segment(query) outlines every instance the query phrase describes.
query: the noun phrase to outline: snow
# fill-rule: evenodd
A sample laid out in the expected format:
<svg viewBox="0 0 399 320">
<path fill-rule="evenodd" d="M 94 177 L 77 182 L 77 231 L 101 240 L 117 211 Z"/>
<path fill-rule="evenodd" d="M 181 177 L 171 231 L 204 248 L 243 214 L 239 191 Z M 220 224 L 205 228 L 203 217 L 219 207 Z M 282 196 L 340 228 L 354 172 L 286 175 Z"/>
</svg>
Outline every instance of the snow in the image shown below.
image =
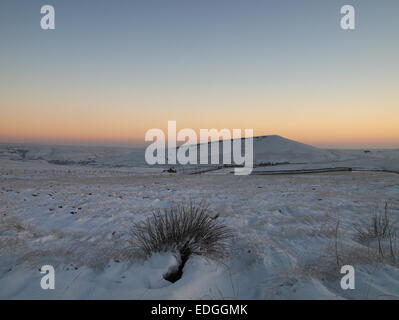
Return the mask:
<svg viewBox="0 0 399 320">
<path fill-rule="evenodd" d="M 350 172 L 342 172 L 299 175 L 233 176 L 230 168 L 197 175 L 162 173 L 162 168 L 144 166 L 142 150 L 102 148 L 23 146 L 1 145 L 0 153 L 0 299 L 305 299 L 397 299 L 399 295 L 399 272 L 397 263 L 379 259 L 373 250 L 356 240 L 356 226 L 366 226 L 373 214 L 382 210 L 387 201 L 392 218 L 399 220 L 399 174 L 367 170 L 398 171 L 399 167 L 399 150 L 387 150 L 324 150 L 296 143 L 277 136 L 269 136 L 254 143 L 257 160 L 278 162 L 288 160 L 290 164 L 255 168 L 258 170 L 275 170 L 350 166 L 357 170 Z M 129 229 L 132 224 L 149 216 L 156 209 L 169 208 L 172 204 L 191 201 L 206 201 L 213 215 L 219 213 L 218 221 L 230 227 L 236 233 L 229 255 L 221 261 L 197 256 L 191 257 L 185 265 L 182 278 L 173 284 L 164 280 L 163 275 L 178 263 L 172 252 L 157 253 L 145 260 L 131 249 Z M 342 290 L 340 286 L 341 275 L 336 263 L 337 253 L 341 264 L 352 264 L 356 271 L 356 290 Z M 40 286 L 40 266 L 53 264 L 56 274 L 56 290 L 43 290 Z M 53 160 L 72 161 L 65 165 L 54 164 Z M 335 232 L 339 220 L 339 233 Z"/>
</svg>

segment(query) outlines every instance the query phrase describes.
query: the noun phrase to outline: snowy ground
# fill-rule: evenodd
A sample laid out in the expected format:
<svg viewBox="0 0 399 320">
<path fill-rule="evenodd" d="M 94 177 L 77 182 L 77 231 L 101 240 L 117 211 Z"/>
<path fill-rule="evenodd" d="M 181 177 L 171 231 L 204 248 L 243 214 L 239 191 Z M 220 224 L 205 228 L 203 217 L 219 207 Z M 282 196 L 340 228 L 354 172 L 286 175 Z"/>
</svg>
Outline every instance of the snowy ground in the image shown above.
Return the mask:
<svg viewBox="0 0 399 320">
<path fill-rule="evenodd" d="M 141 167 L 121 168 L 101 168 L 78 165 L 55 165 L 42 159 L 26 160 L 18 158 L 12 160 L 4 154 L 0 162 L 0 299 L 42 299 L 159 299 L 399 299 L 399 265 L 389 257 L 380 257 L 375 247 L 356 240 L 356 227 L 367 226 L 374 212 L 382 212 L 386 201 L 392 218 L 399 220 L 399 175 L 394 173 L 362 171 L 297 175 L 259 176 L 235 176 L 224 170 L 197 175 L 161 173 L 162 169 Z M 163 275 L 176 260 L 170 253 L 158 254 L 147 260 L 141 258 L 131 249 L 129 231 L 131 224 L 150 215 L 154 210 L 190 200 L 207 202 L 212 212 L 220 214 L 218 220 L 234 230 L 235 236 L 229 256 L 221 262 L 197 257 L 190 258 L 184 269 L 183 277 L 173 284 L 163 279 Z M 361 152 L 351 151 L 358 156 L 348 159 L 365 169 L 393 168 L 399 163 L 396 151 L 366 159 Z M 337 255 L 340 265 L 352 264 L 356 271 L 356 290 L 342 290 L 340 286 L 341 275 L 337 263 Z M 56 290 L 41 290 L 39 268 L 44 265 L 54 265 L 56 274 Z M 338 234 L 336 229 L 339 220 Z"/>
</svg>

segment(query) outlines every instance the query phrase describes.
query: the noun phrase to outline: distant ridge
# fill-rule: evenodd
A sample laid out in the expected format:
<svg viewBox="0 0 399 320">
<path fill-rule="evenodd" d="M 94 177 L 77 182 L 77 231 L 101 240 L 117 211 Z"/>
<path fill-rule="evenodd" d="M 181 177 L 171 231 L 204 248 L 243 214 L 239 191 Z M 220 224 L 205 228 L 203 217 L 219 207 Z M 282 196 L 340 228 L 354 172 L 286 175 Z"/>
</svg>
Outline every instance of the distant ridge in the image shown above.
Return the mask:
<svg viewBox="0 0 399 320">
<path fill-rule="evenodd" d="M 8 145 L 0 149 L 0 159 L 5 159 L 25 161 L 36 160 L 58 165 L 79 165 L 97 167 L 124 167 L 147 166 L 144 156 L 144 149 L 100 147 L 66 146 L 28 146 Z M 271 163 L 310 163 L 337 160 L 337 152 L 318 148 L 288 139 L 278 135 L 253 136 L 254 164 Z M 219 144 L 219 155 L 220 163 L 222 163 L 223 150 L 222 145 L 223 140 L 207 143 L 209 150 L 211 145 L 215 144 Z M 245 138 L 241 138 L 241 151 L 245 150 Z M 201 144 L 196 144 L 189 148 L 198 148 Z M 210 151 L 206 162 L 210 164 Z"/>
<path fill-rule="evenodd" d="M 261 163 L 278 163 L 282 162 L 297 163 L 304 163 L 337 160 L 337 155 L 329 150 L 322 149 L 296 141 L 288 139 L 278 135 L 266 135 L 264 136 L 257 136 L 253 137 L 254 162 L 258 164 Z M 221 157 L 224 152 L 222 148 L 224 139 L 207 143 L 209 146 L 213 144 L 219 144 L 219 151 Z M 244 149 L 245 138 L 241 138 L 243 151 Z M 192 147 L 198 148 L 201 144 L 198 144 Z"/>
</svg>

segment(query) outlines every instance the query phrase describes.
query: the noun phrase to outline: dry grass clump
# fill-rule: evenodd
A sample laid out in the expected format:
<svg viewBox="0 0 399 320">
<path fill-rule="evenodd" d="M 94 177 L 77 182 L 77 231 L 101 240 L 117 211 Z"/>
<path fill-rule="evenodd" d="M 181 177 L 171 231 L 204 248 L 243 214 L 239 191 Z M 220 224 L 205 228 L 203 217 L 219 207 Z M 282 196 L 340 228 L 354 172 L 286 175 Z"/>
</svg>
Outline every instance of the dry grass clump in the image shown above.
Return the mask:
<svg viewBox="0 0 399 320">
<path fill-rule="evenodd" d="M 355 239 L 360 242 L 366 244 L 369 246 L 377 245 L 378 254 L 381 258 L 390 257 L 395 263 L 396 259 L 396 247 L 397 237 L 396 222 L 392 220 L 389 214 L 388 208 L 388 204 L 385 202 L 384 212 L 380 213 L 375 213 L 371 218 L 370 224 L 366 227 L 357 227 Z"/>
<path fill-rule="evenodd" d="M 158 252 L 172 252 L 176 254 L 180 264 L 177 271 L 172 275 L 167 276 L 164 278 L 173 282 L 181 277 L 184 265 L 190 256 L 197 255 L 215 258 L 220 258 L 226 255 L 229 250 L 229 243 L 232 237 L 232 231 L 224 225 L 217 222 L 215 217 L 211 217 L 208 213 L 207 207 L 201 204 L 197 205 L 191 203 L 188 205 L 177 205 L 162 211 L 158 211 L 144 221 L 134 224 L 130 231 L 133 242 L 133 246 L 146 257 Z"/>
<path fill-rule="evenodd" d="M 130 231 L 133 241 L 135 247 L 148 257 L 154 253 L 167 251 L 178 252 L 182 255 L 192 254 L 217 258 L 222 257 L 228 252 L 228 242 L 232 237 L 232 233 L 229 228 L 218 222 L 208 214 L 208 208 L 202 205 L 191 204 L 187 205 L 177 205 L 162 211 L 158 211 L 144 221 L 134 224 Z"/>
</svg>

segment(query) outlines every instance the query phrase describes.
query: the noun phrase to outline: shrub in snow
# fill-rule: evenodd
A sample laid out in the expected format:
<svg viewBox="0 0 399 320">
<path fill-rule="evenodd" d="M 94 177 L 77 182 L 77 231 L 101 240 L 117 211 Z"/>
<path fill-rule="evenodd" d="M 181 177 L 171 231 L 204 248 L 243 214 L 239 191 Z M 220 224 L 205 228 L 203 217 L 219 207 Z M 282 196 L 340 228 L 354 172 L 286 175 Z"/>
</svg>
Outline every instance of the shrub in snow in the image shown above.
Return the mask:
<svg viewBox="0 0 399 320">
<path fill-rule="evenodd" d="M 232 233 L 229 228 L 219 223 L 213 218 L 208 215 L 208 211 L 205 206 L 192 204 L 186 205 L 177 205 L 165 210 L 156 212 L 152 216 L 141 222 L 137 223 L 132 226 L 131 233 L 134 247 L 147 257 L 158 252 L 174 252 L 181 264 L 168 275 L 164 278 L 173 282 L 177 280 L 181 277 L 183 266 L 191 255 L 196 255 L 205 256 L 213 258 L 222 258 L 228 251 L 228 247 L 229 241 L 232 237 Z"/>
</svg>

